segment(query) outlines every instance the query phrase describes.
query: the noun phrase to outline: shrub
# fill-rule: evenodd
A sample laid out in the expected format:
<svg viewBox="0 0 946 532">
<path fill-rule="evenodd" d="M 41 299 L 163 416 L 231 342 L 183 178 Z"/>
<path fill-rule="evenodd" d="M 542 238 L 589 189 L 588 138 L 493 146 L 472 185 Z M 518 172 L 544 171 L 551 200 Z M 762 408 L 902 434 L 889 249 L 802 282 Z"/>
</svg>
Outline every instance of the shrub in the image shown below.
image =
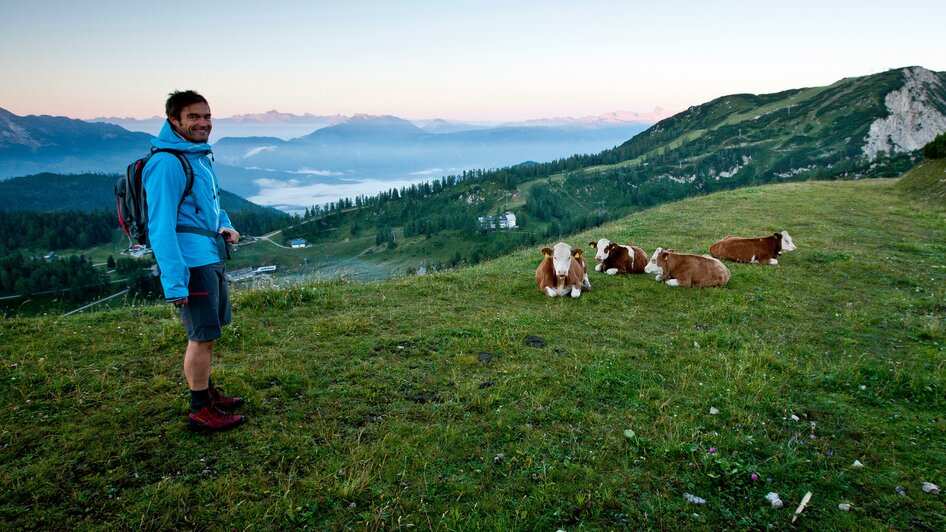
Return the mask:
<svg viewBox="0 0 946 532">
<path fill-rule="evenodd" d="M 938 136 L 923 148 L 923 153 L 926 158 L 931 159 L 946 158 L 946 132 Z"/>
</svg>

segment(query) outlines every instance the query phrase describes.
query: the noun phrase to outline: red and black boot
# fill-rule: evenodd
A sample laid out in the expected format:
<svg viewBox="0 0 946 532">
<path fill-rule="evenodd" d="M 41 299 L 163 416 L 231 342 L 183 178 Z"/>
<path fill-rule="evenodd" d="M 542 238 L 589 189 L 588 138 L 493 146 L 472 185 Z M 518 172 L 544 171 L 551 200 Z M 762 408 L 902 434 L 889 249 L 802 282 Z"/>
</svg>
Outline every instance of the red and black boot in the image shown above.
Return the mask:
<svg viewBox="0 0 946 532">
<path fill-rule="evenodd" d="M 241 397 L 232 397 L 224 395 L 221 390 L 215 387 L 211 382 L 210 389 L 211 403 L 218 409 L 224 412 L 231 412 L 244 404 L 244 399 Z"/>
<path fill-rule="evenodd" d="M 221 431 L 236 427 L 242 424 L 246 421 L 245 417 L 241 415 L 237 415 L 221 411 L 211 403 L 206 405 L 197 412 L 189 414 L 189 427 L 191 430 L 204 431 Z"/>
</svg>

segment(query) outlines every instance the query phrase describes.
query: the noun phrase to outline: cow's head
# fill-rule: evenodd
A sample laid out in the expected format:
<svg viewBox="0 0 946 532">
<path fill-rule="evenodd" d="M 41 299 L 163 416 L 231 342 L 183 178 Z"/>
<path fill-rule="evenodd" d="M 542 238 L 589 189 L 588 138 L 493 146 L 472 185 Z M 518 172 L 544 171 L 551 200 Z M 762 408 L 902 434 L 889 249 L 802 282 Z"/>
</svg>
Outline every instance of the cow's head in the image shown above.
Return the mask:
<svg viewBox="0 0 946 532">
<path fill-rule="evenodd" d="M 611 244 L 610 239 L 603 238 L 596 241 L 592 241 L 588 243 L 596 249 L 595 259 L 599 261 L 603 261 L 607 259 L 608 255 L 609 247 Z"/>
<path fill-rule="evenodd" d="M 783 231 L 777 235 L 781 237 L 781 245 L 782 251 L 794 251 L 798 248 L 794 244 L 791 237 L 787 231 Z"/>
<path fill-rule="evenodd" d="M 663 248 L 658 247 L 653 254 L 649 262 L 645 267 L 645 273 L 660 275 L 663 275 L 663 267 L 658 264 L 658 260 L 664 251 Z"/>
<path fill-rule="evenodd" d="M 667 260 L 670 254 L 676 251 L 672 248 L 662 248 L 658 247 L 645 267 L 645 273 L 657 274 L 659 280 L 666 275 L 667 265 Z"/>
<path fill-rule="evenodd" d="M 573 250 L 567 243 L 560 242 L 551 249 L 547 248 L 543 249 L 544 254 L 551 257 L 556 276 L 563 279 L 567 276 L 570 269 L 573 255 Z M 580 254 L 580 248 L 576 250 Z M 547 249 L 550 253 L 546 253 Z"/>
</svg>

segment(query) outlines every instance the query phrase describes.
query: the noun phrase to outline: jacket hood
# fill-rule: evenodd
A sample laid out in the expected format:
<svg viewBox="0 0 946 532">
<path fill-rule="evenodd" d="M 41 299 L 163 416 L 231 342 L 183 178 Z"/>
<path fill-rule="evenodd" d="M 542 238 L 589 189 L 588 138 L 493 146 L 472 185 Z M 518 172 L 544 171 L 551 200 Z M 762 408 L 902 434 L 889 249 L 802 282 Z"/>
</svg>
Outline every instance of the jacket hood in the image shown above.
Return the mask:
<svg viewBox="0 0 946 532">
<path fill-rule="evenodd" d="M 157 148 L 164 149 L 171 149 L 183 152 L 207 154 L 213 151 L 209 143 L 193 143 L 186 140 L 174 131 L 169 121 L 165 120 L 164 124 L 158 136 L 151 141 L 152 145 Z"/>
</svg>

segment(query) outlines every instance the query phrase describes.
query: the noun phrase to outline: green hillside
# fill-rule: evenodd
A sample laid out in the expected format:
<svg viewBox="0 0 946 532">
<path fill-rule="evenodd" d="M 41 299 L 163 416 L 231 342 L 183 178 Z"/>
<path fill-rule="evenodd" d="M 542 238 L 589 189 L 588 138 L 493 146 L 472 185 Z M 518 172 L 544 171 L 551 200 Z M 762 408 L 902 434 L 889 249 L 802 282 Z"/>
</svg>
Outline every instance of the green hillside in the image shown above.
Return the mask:
<svg viewBox="0 0 946 532">
<path fill-rule="evenodd" d="M 942 205 L 946 204 L 946 158 L 926 160 L 912 169 L 900 179 L 897 187 L 909 196 L 921 199 Z"/>
<path fill-rule="evenodd" d="M 725 234 L 758 235 L 787 228 L 799 246 L 775 267 L 734 264 L 727 288 L 676 290 L 645 276 L 611 277 L 591 271 L 593 290 L 578 299 L 545 297 L 533 286 L 538 247 L 466 269 L 376 283 L 336 281 L 236 294 L 233 325 L 224 333 L 215 363 L 215 382 L 247 398 L 249 424 L 226 434 L 194 435 L 183 428 L 186 405 L 181 363 L 183 331 L 170 306 L 148 306 L 68 317 L 13 318 L 0 321 L 0 520 L 12 529 L 345 529 L 545 530 L 604 529 L 789 529 L 795 506 L 809 490 L 814 496 L 795 526 L 821 530 L 946 528 L 942 496 L 922 492 L 922 482 L 946 483 L 946 210 L 902 193 L 890 179 L 782 184 L 721 192 L 646 210 L 566 240 L 576 245 L 598 237 L 700 252 Z M 774 510 L 763 497 L 777 491 L 786 507 Z M 687 503 L 685 492 L 707 499 L 705 506 Z"/>
<path fill-rule="evenodd" d="M 864 77 L 847 78 L 825 87 L 795 89 L 767 95 L 732 94 L 686 110 L 659 123 L 620 146 L 595 154 L 578 155 L 555 161 L 486 171 L 466 172 L 427 184 L 387 191 L 375 197 L 352 199 L 315 223 L 287 230 L 281 237 L 305 238 L 314 244 L 310 254 L 335 257 L 339 244 L 396 233 L 399 243 L 415 246 L 388 246 L 383 253 L 368 254 L 370 244 L 354 250 L 360 260 L 366 258 L 377 270 L 402 271 L 423 266 L 457 266 L 497 257 L 523 246 L 533 246 L 666 202 L 692 196 L 753 185 L 821 179 L 849 179 L 899 176 L 922 159 L 911 140 L 939 133 L 946 121 L 946 75 L 911 66 Z M 477 218 L 507 211 L 515 212 L 520 229 L 512 233 L 487 235 L 478 228 Z M 887 98 L 900 103 L 888 108 Z M 419 247 L 427 253 L 413 253 Z"/>
</svg>

